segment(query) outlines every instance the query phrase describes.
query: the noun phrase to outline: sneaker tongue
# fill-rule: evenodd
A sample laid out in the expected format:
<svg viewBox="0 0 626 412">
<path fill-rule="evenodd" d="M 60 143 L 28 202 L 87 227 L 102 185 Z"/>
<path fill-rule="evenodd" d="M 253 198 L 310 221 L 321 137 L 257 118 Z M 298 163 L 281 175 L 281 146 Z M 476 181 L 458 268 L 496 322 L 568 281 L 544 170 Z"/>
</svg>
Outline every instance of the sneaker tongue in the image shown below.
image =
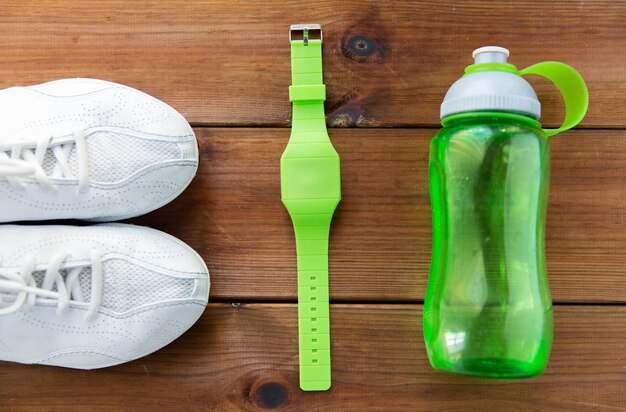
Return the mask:
<svg viewBox="0 0 626 412">
<path fill-rule="evenodd" d="M 60 177 L 60 172 L 54 173 L 57 165 L 57 159 L 50 147 L 46 152 L 41 166 L 47 176 Z M 72 174 L 77 175 L 78 171 L 78 160 L 76 154 L 76 147 L 74 143 L 67 143 L 72 145 L 68 156 L 66 161 Z"/>
<path fill-rule="evenodd" d="M 55 168 L 57 162 L 55 157 L 51 150 L 47 150 L 44 159 L 42 163 L 42 167 L 46 175 L 51 176 Z"/>
<path fill-rule="evenodd" d="M 84 267 L 78 276 L 78 284 L 83 298 L 81 301 L 85 303 L 89 303 L 91 296 L 91 289 L 92 285 L 91 282 L 92 278 L 91 273 L 91 267 Z M 37 287 L 42 287 L 44 278 L 45 276 L 45 272 L 34 272 L 32 277 L 36 280 Z M 59 272 L 65 281 L 68 273 L 65 269 Z M 56 291 L 58 290 L 56 282 L 52 288 L 52 291 Z M 76 296 L 72 292 L 72 300 L 77 300 Z"/>
<path fill-rule="evenodd" d="M 91 296 L 91 268 L 87 267 L 83 268 L 78 277 L 78 282 L 83 298 L 83 302 L 89 303 Z M 17 294 L 8 292 L 0 292 L 0 308 L 7 307 L 15 301 Z M 37 288 L 42 288 L 45 275 L 45 271 L 35 271 L 32 275 L 34 281 Z M 59 272 L 65 281 L 67 275 L 67 271 L 63 270 Z M 56 292 L 58 289 L 55 282 L 51 290 Z M 72 295 L 72 300 L 76 300 L 75 296 Z"/>
<path fill-rule="evenodd" d="M 78 277 L 78 281 L 83 297 L 83 302 L 89 303 L 91 299 L 92 279 L 91 267 L 85 267 L 80 273 Z"/>
</svg>

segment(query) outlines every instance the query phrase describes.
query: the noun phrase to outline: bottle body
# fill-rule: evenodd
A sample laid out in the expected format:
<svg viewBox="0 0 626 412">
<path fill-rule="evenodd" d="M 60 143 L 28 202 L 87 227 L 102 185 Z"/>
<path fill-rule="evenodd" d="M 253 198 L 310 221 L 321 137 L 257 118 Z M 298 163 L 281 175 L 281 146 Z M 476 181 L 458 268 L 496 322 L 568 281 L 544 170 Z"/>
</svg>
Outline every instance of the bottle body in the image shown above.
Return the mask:
<svg viewBox="0 0 626 412">
<path fill-rule="evenodd" d="M 433 216 L 433 253 L 431 271 L 424 306 L 424 334 L 430 362 L 435 369 L 466 375 L 506 378 L 518 378 L 539 375 L 543 370 L 548 360 L 552 339 L 552 307 L 547 280 L 544 248 L 546 211 L 550 169 L 548 140 L 534 120 L 517 115 L 485 112 L 456 116 L 431 140 L 429 178 Z"/>
</svg>

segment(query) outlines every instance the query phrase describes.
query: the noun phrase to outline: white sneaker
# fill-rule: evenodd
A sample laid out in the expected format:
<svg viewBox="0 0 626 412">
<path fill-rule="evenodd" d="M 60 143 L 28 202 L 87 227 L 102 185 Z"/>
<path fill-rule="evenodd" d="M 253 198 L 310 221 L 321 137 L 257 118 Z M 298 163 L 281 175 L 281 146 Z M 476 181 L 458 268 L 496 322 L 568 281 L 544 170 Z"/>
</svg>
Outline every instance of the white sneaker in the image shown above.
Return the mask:
<svg viewBox="0 0 626 412">
<path fill-rule="evenodd" d="M 119 84 L 93 79 L 64 79 L 29 87 L 16 87 L 0 90 L 0 199 L 0 222 L 73 218 L 97 221 L 110 221 L 124 219 L 147 213 L 168 203 L 179 195 L 191 181 L 197 170 L 198 150 L 194 132 L 183 116 L 166 104 L 142 92 Z"/>
<path fill-rule="evenodd" d="M 101 368 L 127 362 L 149 354 L 172 342 L 194 324 L 203 312 L 208 301 L 209 282 L 208 271 L 202 259 L 189 247 L 177 239 L 156 230 L 131 225 L 110 224 L 87 227 L 59 226 L 0 226 L 0 250 L 3 259 L 0 265 L 0 360 L 31 364 L 41 364 L 83 369 Z"/>
</svg>

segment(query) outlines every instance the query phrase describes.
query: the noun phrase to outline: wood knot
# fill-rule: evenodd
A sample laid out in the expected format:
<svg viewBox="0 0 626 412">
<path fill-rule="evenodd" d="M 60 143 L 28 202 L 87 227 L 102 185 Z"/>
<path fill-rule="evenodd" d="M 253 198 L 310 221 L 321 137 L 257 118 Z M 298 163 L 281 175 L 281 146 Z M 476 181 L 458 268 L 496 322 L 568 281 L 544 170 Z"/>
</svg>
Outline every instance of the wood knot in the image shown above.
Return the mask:
<svg viewBox="0 0 626 412">
<path fill-rule="evenodd" d="M 353 117 L 353 114 L 348 111 L 341 111 L 334 113 L 329 119 L 329 123 L 331 127 L 350 127 L 355 125 L 355 121 Z"/>
<path fill-rule="evenodd" d="M 384 43 L 371 36 L 364 34 L 352 34 L 348 33 L 344 37 L 342 44 L 342 51 L 345 56 L 357 62 L 369 62 L 381 60 L 384 56 Z"/>
<path fill-rule="evenodd" d="M 343 103 L 330 111 L 328 118 L 329 127 L 368 127 L 375 126 L 375 123 L 367 117 L 362 104 L 358 103 Z"/>
<path fill-rule="evenodd" d="M 280 407 L 287 403 L 289 392 L 287 387 L 280 383 L 271 381 L 262 384 L 255 389 L 252 395 L 252 397 L 257 406 L 266 409 L 275 409 Z"/>
</svg>

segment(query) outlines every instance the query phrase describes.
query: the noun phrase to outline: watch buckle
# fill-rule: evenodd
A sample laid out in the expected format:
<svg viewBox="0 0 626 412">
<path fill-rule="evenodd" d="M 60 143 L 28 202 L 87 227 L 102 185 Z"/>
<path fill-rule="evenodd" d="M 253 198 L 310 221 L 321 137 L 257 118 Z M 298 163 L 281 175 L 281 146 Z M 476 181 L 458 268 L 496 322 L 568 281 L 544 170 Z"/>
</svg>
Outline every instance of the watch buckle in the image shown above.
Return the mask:
<svg viewBox="0 0 626 412">
<path fill-rule="evenodd" d="M 305 46 L 307 46 L 309 39 L 317 39 L 322 40 L 322 30 L 321 25 L 317 24 L 295 24 L 290 26 L 290 41 L 299 40 L 303 40 Z"/>
</svg>

